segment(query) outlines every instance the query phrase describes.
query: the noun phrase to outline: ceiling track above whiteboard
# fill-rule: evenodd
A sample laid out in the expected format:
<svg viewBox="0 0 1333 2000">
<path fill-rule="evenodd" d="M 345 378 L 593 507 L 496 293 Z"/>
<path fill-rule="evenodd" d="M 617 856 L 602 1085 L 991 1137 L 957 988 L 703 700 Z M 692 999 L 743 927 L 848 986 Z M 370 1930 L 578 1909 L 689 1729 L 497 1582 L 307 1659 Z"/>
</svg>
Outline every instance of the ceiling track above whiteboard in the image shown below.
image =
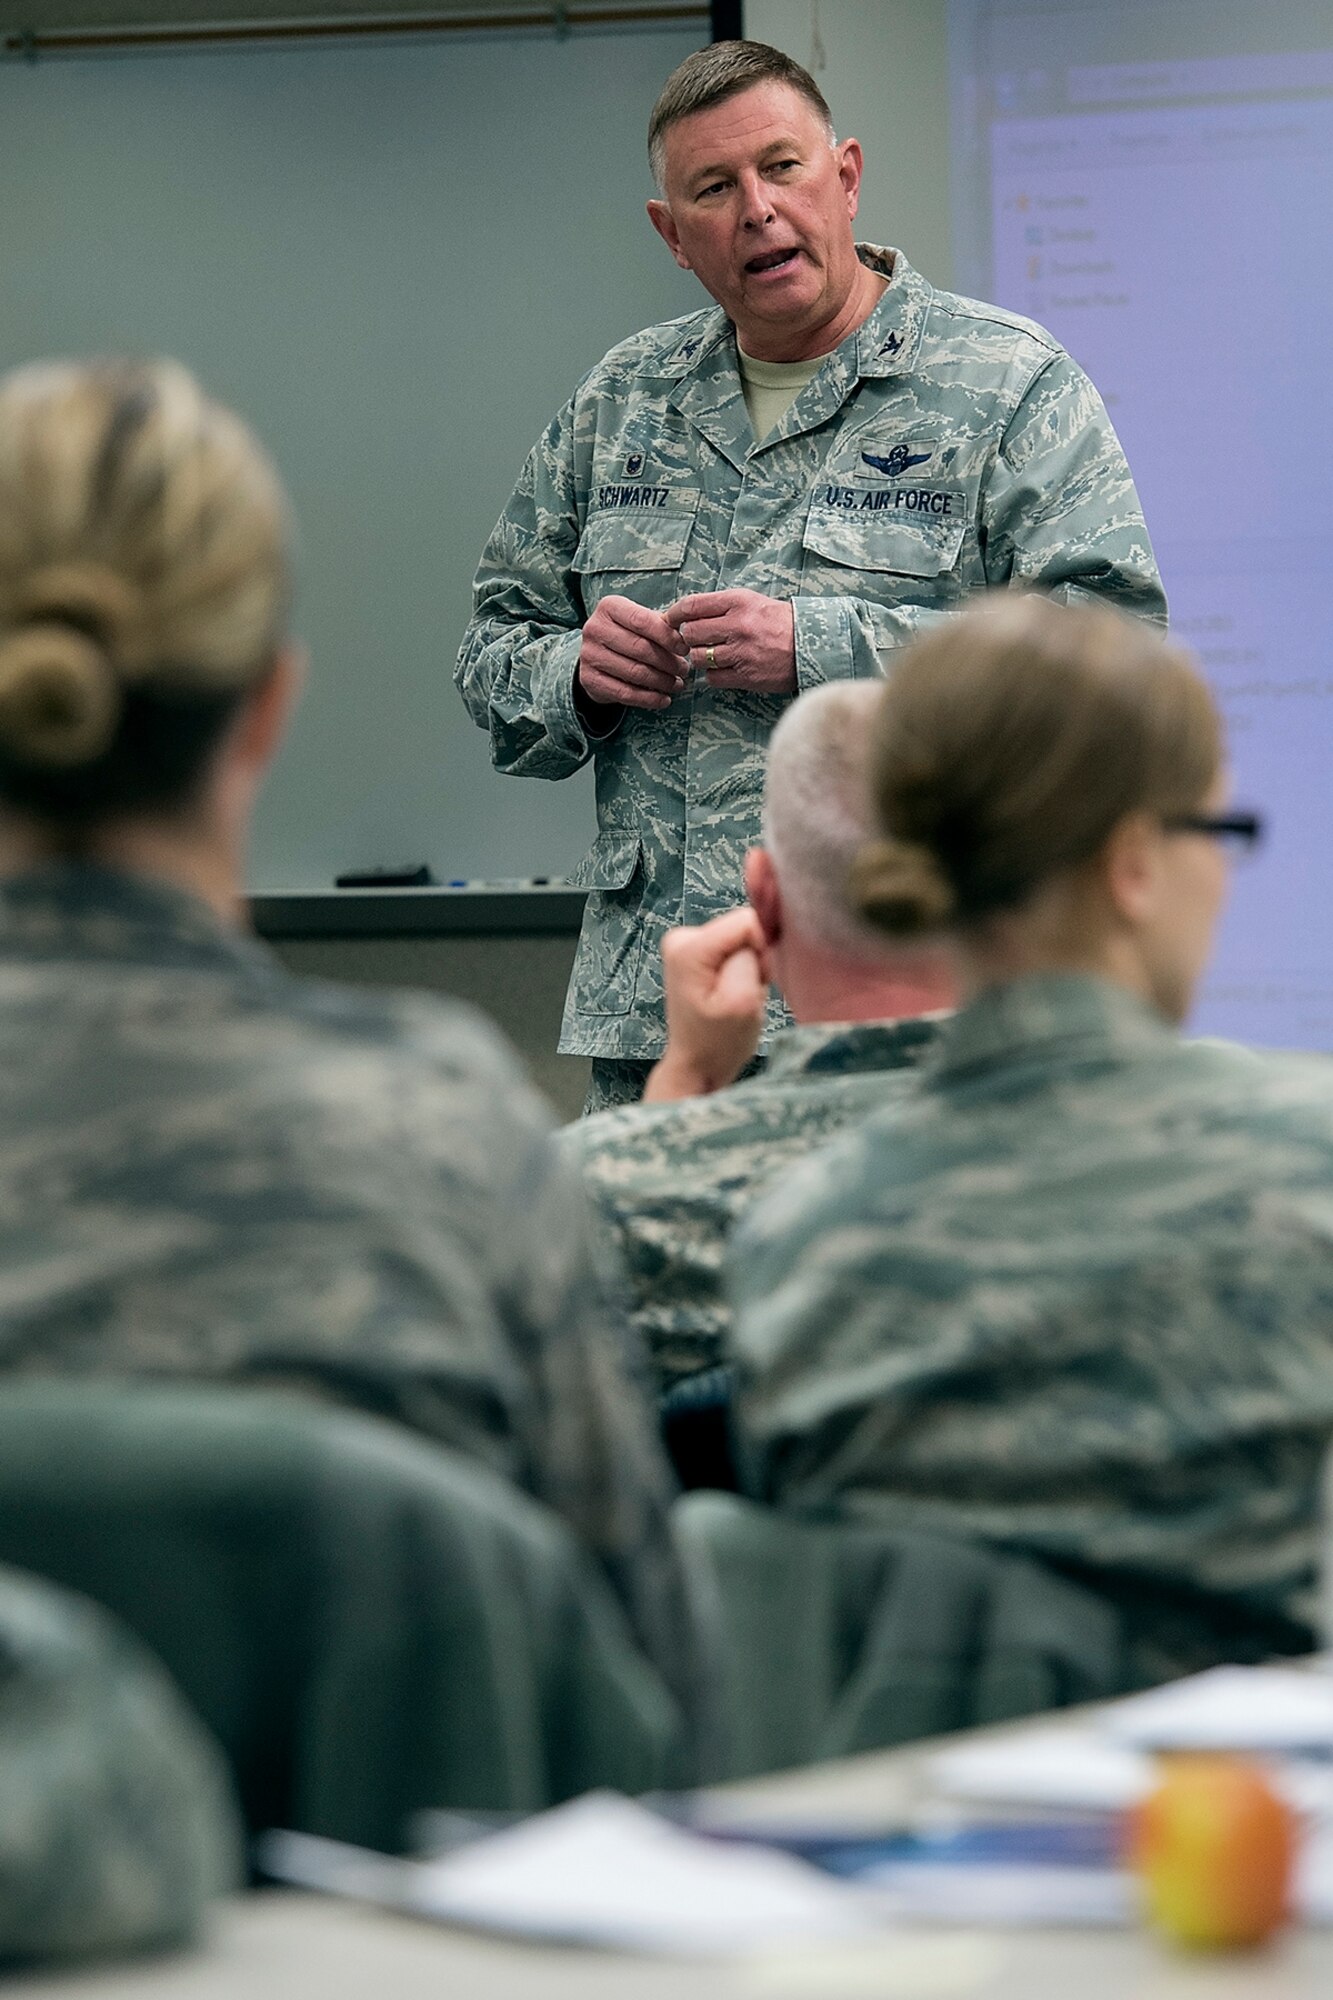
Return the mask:
<svg viewBox="0 0 1333 2000">
<path fill-rule="evenodd" d="M 428 11 L 362 4 L 354 10 L 336 10 L 327 3 L 306 10 L 289 0 L 265 7 L 264 0 L 250 0 L 243 12 L 229 12 L 223 0 L 194 0 L 198 18 L 182 19 L 182 0 L 168 10 L 160 5 L 118 6 L 113 14 L 94 0 L 71 0 L 55 23 L 48 18 L 39 26 L 21 17 L 34 11 L 31 0 L 22 8 L 0 4 L 0 59 L 34 60 L 45 57 L 235 45 L 513 31 L 546 31 L 559 36 L 574 30 L 642 26 L 685 27 L 710 23 L 708 4 L 653 4 L 653 0 L 620 0 L 620 4 L 487 5 L 485 0 L 467 0 L 467 4 L 437 4 Z"/>
</svg>

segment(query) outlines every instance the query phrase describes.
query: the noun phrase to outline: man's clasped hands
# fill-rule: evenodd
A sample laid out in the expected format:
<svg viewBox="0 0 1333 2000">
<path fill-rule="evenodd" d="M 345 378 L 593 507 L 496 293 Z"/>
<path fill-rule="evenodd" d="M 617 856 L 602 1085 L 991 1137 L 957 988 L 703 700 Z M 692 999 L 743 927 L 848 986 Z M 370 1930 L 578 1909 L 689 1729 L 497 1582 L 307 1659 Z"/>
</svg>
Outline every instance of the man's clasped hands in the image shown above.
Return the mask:
<svg viewBox="0 0 1333 2000">
<path fill-rule="evenodd" d="M 712 689 L 787 695 L 796 690 L 794 615 L 792 602 L 748 589 L 736 588 L 684 597 L 663 611 L 652 610 L 624 597 L 609 594 L 598 603 L 583 628 L 578 678 L 583 696 L 597 705 L 665 710 L 684 690 L 693 668 L 703 674 Z"/>
</svg>

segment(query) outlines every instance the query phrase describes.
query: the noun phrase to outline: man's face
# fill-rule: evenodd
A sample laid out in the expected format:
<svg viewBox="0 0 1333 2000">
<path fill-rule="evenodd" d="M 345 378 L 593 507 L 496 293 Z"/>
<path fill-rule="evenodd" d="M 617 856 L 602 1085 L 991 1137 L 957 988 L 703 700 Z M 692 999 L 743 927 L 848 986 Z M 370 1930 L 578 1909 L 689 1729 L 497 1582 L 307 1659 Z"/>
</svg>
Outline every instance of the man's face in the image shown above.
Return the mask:
<svg viewBox="0 0 1333 2000">
<path fill-rule="evenodd" d="M 772 359 L 801 359 L 809 336 L 836 324 L 856 292 L 859 271 L 851 225 L 857 206 L 862 159 L 855 139 L 832 147 L 817 109 L 789 85 L 766 82 L 673 124 L 664 135 L 666 200 L 648 202 L 649 216 L 682 268 L 691 270 L 733 321 L 745 350 Z"/>
</svg>

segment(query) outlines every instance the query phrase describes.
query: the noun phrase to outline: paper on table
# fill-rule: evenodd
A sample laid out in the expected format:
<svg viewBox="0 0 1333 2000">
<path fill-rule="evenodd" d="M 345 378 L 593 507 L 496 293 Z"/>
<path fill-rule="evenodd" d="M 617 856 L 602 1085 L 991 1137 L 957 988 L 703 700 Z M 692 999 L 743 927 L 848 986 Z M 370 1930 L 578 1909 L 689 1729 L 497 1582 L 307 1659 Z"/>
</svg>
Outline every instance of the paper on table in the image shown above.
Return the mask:
<svg viewBox="0 0 1333 2000">
<path fill-rule="evenodd" d="M 499 1833 L 438 1861 L 397 1864 L 392 1886 L 386 1886 L 383 1859 L 377 1869 L 358 1864 L 353 1851 L 298 1836 L 268 1836 L 263 1862 L 274 1874 L 312 1886 L 365 1894 L 423 1916 L 526 1938 L 682 1956 L 731 1956 L 790 1942 L 865 1937 L 882 1928 L 884 1920 L 869 1897 L 790 1856 L 747 1846 L 713 1843 L 660 1819 L 626 1798 L 595 1792 Z"/>
<path fill-rule="evenodd" d="M 1307 1922 L 1327 1927 L 1333 1925 L 1333 1826 L 1325 1823 L 1315 1827 L 1307 1834 L 1298 1860 L 1295 1889 L 1295 1902 Z"/>
<path fill-rule="evenodd" d="M 1333 1753 L 1333 1675 L 1326 1671 L 1222 1666 L 1111 1705 L 1099 1721 L 1103 1733 L 1117 1742 L 1143 1749 L 1250 1751 L 1262 1754 Z"/>
<path fill-rule="evenodd" d="M 1132 1806 L 1149 1793 L 1155 1780 L 1155 1766 L 1147 1753 L 1103 1740 L 1089 1726 L 1056 1725 L 990 1741 L 964 1742 L 931 1758 L 928 1768 L 933 1790 L 946 1797 L 988 1804 L 1000 1804 L 1064 1811 L 1118 1812 Z"/>
<path fill-rule="evenodd" d="M 880 1920 L 863 1896 L 792 1857 L 762 1849 L 711 1843 L 610 1793 L 593 1793 L 418 1870 L 411 1905 L 424 1913 L 481 1926 L 546 1938 L 681 1955 L 735 1954 L 785 1940 L 854 1936 L 874 1929 Z"/>
<path fill-rule="evenodd" d="M 1085 1868 L 1029 1864 L 970 1866 L 942 1864 L 890 1868 L 870 1872 L 863 1879 L 886 1897 L 888 1910 L 903 1921 L 1011 1928 L 1025 1927 L 1122 1926 L 1132 1921 L 1137 1909 L 1139 1887 L 1123 1867 Z"/>
<path fill-rule="evenodd" d="M 1012 1807 L 1045 1812 L 1115 1813 L 1127 1810 L 1146 1798 L 1161 1778 L 1160 1766 L 1149 1750 L 1098 1734 L 1099 1724 L 1056 1724 L 989 1741 L 963 1742 L 932 1757 L 928 1767 L 932 1790 L 943 1799 L 977 1805 Z M 1333 1817 L 1333 1766 L 1322 1757 L 1317 1760 L 1259 1752 L 1277 1790 L 1296 1811 L 1306 1816 Z M 1196 1747 L 1224 1747 L 1210 1741 Z M 1114 1710 L 1103 1721 L 1114 1720 Z"/>
</svg>

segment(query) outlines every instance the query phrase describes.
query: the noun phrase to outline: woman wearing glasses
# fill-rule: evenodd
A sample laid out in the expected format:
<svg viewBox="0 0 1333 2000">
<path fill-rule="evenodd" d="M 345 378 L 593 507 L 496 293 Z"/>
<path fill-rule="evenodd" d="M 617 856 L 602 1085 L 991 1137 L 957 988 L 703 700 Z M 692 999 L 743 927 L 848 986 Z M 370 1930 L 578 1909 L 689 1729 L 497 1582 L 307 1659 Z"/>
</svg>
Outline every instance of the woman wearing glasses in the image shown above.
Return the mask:
<svg viewBox="0 0 1333 2000">
<path fill-rule="evenodd" d="M 896 665 L 879 712 L 874 785 L 885 838 L 861 856 L 856 884 L 864 912 L 893 935 L 952 934 L 968 999 L 912 1103 L 851 1135 L 779 1184 L 736 1244 L 741 1433 L 753 1490 L 792 1508 L 951 1532 L 1044 1558 L 1123 1603 L 1147 1674 L 1311 1642 L 1320 1466 L 1333 1433 L 1333 1075 L 1322 1058 L 1278 1058 L 1179 1036 L 1227 888 L 1227 846 L 1258 837 L 1254 816 L 1224 811 L 1220 722 L 1190 660 L 1144 627 L 1108 612 L 1009 596 L 975 607 L 917 642 Z"/>
</svg>

